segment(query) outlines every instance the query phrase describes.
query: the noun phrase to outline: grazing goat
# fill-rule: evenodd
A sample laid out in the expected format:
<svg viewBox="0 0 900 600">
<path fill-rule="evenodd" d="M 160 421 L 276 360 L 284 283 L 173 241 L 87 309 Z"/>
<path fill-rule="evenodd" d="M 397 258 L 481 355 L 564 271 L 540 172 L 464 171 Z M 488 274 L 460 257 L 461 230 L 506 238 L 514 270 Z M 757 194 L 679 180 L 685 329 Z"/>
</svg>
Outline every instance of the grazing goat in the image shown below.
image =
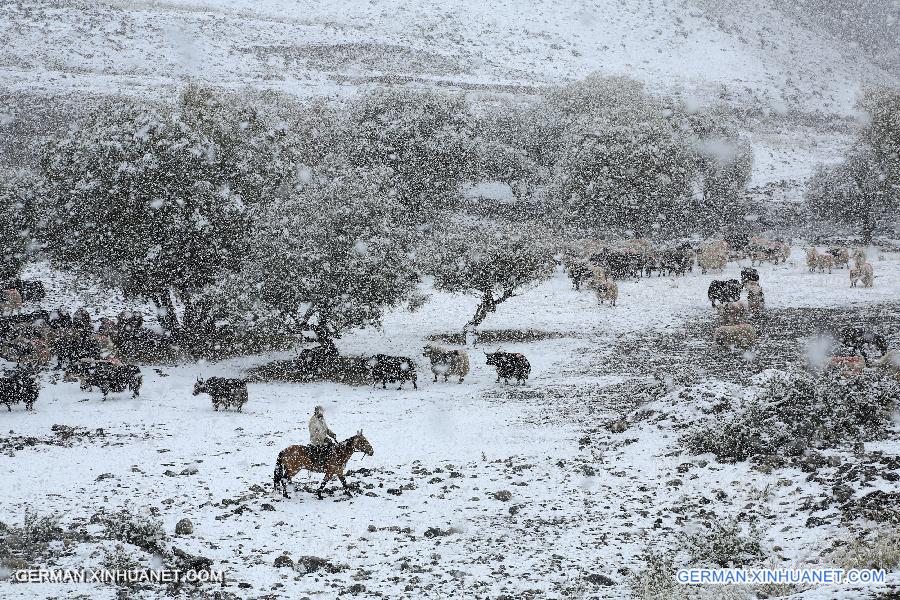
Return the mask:
<svg viewBox="0 0 900 600">
<path fill-rule="evenodd" d="M 247 380 L 216 377 L 211 377 L 204 381 L 198 378 L 193 389 L 193 395 L 196 396 L 204 392 L 211 396 L 214 411 L 218 411 L 220 406 L 224 409 L 235 407 L 238 413 L 242 411 L 242 407 L 248 400 Z"/>
<path fill-rule="evenodd" d="M 838 246 L 839 247 L 832 247 L 827 250 L 827 253 L 832 257 L 835 268 L 845 268 L 849 266 L 850 256 L 849 252 L 847 248 Z"/>
<path fill-rule="evenodd" d="M 600 304 L 604 304 L 607 300 L 611 302 L 611 306 L 616 306 L 618 295 L 618 286 L 616 282 L 611 280 L 599 280 L 593 279 L 590 285 L 594 289 L 597 299 Z"/>
<path fill-rule="evenodd" d="M 726 243 L 722 240 L 721 244 L 713 244 L 702 247 L 698 255 L 698 264 L 701 269 L 701 273 L 705 274 L 709 271 L 715 271 L 719 272 L 723 270 L 727 263 L 727 245 L 721 246 Z"/>
<path fill-rule="evenodd" d="M 790 254 L 790 247 L 785 243 L 752 236 L 748 244 L 747 252 L 753 266 L 760 264 L 765 261 L 770 261 L 776 264 L 786 261 Z"/>
<path fill-rule="evenodd" d="M 807 263 L 810 272 L 814 272 L 817 270 L 824 273 L 827 268 L 829 274 L 831 273 L 834 263 L 833 257 L 828 254 L 820 254 L 815 247 L 805 248 L 806 253 Z"/>
<path fill-rule="evenodd" d="M 727 325 L 716 327 L 714 334 L 714 341 L 719 346 L 728 348 L 735 347 L 743 349 L 747 349 L 753 346 L 757 340 L 757 334 L 755 328 L 749 324 L 740 324 L 738 325 Z"/>
<path fill-rule="evenodd" d="M 857 281 L 862 281 L 863 286 L 867 288 L 873 287 L 874 281 L 874 270 L 871 264 L 867 262 L 857 262 L 855 267 L 851 268 L 849 272 L 851 287 L 856 287 Z"/>
<path fill-rule="evenodd" d="M 748 281 L 745 285 L 747 292 L 747 297 L 750 313 L 755 317 L 761 316 L 764 310 L 764 304 L 765 302 L 764 295 L 761 285 L 756 281 Z"/>
<path fill-rule="evenodd" d="M 434 382 L 437 382 L 439 375 L 443 375 L 446 383 L 450 375 L 459 376 L 459 383 L 462 383 L 470 368 L 468 356 L 464 350 L 458 349 L 449 349 L 429 344 L 424 347 L 423 355 L 429 358 L 431 365 L 431 369 L 434 376 Z"/>
<path fill-rule="evenodd" d="M 741 301 L 736 301 L 734 302 L 719 304 L 718 310 L 724 324 L 729 325 L 736 325 L 746 323 L 747 319 L 747 312 L 746 305 Z"/>
</svg>

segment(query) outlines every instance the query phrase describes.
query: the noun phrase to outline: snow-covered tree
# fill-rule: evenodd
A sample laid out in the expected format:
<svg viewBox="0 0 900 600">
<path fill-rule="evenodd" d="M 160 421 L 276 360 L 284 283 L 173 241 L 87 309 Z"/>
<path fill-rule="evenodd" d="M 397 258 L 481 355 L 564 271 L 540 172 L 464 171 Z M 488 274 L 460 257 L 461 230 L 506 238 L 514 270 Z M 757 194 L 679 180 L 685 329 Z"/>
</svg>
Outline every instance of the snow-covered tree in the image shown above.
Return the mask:
<svg viewBox="0 0 900 600">
<path fill-rule="evenodd" d="M 333 159 L 314 169 L 302 169 L 296 181 L 280 200 L 264 210 L 254 231 L 252 254 L 247 279 L 253 283 L 248 293 L 259 299 L 264 310 L 269 310 L 294 333 L 301 333 L 308 339 L 316 339 L 322 346 L 333 347 L 333 340 L 349 329 L 379 324 L 385 309 L 396 306 L 410 297 L 418 281 L 411 254 L 417 231 L 405 225 L 400 217 L 406 209 L 390 185 L 391 176 L 385 169 L 369 170 L 356 169 L 339 160 Z"/>
<path fill-rule="evenodd" d="M 485 106 L 475 122 L 477 141 L 477 175 L 481 180 L 498 181 L 508 184 L 517 198 L 521 200 L 530 197 L 538 185 L 545 184 L 551 169 L 558 156 L 564 128 L 560 120 L 552 118 L 541 105 L 499 100 Z"/>
<path fill-rule="evenodd" d="M 361 94 L 349 100 L 346 115 L 340 124 L 340 152 L 356 168 L 384 170 L 390 174 L 397 198 L 408 211 L 401 217 L 409 221 L 425 217 L 431 210 L 444 206 L 457 191 L 460 182 L 470 177 L 473 172 L 476 148 L 471 129 L 472 116 L 464 97 L 440 92 L 391 89 Z"/>
<path fill-rule="evenodd" d="M 17 275 L 36 245 L 33 228 L 34 205 L 41 192 L 41 181 L 32 174 L 24 171 L 5 171 L 0 176 L 0 281 L 4 281 Z"/>
<path fill-rule="evenodd" d="M 752 173 L 753 157 L 749 143 L 740 139 L 735 128 L 729 124 L 727 116 L 715 110 L 703 111 L 686 111 L 682 106 L 678 112 L 684 115 L 682 128 L 688 136 L 691 146 L 696 180 L 694 197 L 689 210 L 690 224 L 706 233 L 746 228 L 745 221 L 747 205 L 744 195 Z"/>
<path fill-rule="evenodd" d="M 900 204 L 900 90 L 876 89 L 867 93 L 860 104 L 868 116 L 867 124 L 844 160 L 836 165 L 820 167 L 811 178 L 806 198 L 807 206 L 814 217 L 835 223 L 857 227 L 865 243 L 870 242 L 881 221 L 895 217 Z"/>
<path fill-rule="evenodd" d="M 154 105 L 125 101 L 110 102 L 45 148 L 41 168 L 49 186 L 43 213 L 49 216 L 41 226 L 49 255 L 62 266 L 95 274 L 121 286 L 127 294 L 151 300 L 159 309 L 161 325 L 173 334 L 181 328 L 175 303 L 189 304 L 193 296 L 225 273 L 239 269 L 246 251 L 248 233 L 257 208 L 271 197 L 292 172 L 290 145 L 285 143 L 286 131 L 269 123 L 255 106 L 194 86 L 187 87 L 174 105 Z"/>
<path fill-rule="evenodd" d="M 422 261 L 425 273 L 433 277 L 435 288 L 447 292 L 473 295 L 480 301 L 473 316 L 467 325 L 478 326 L 503 302 L 519 294 L 531 285 L 547 279 L 553 272 L 552 255 L 547 244 L 538 236 L 530 232 L 511 227 L 492 227 L 482 223 L 453 223 L 444 230 L 435 234 L 429 242 Z"/>
<path fill-rule="evenodd" d="M 593 76 L 582 81 L 565 86 L 548 94 L 547 110 L 565 125 L 565 146 L 555 168 L 548 195 L 576 219 L 592 224 L 616 227 L 644 235 L 655 229 L 673 229 L 683 226 L 689 206 L 694 169 L 690 147 L 673 116 L 673 109 L 647 94 L 640 84 L 628 79 Z"/>
<path fill-rule="evenodd" d="M 810 180 L 806 196 L 807 206 L 815 218 L 828 222 L 851 226 L 859 232 L 864 243 L 870 242 L 881 220 L 895 214 L 896 194 L 892 195 L 885 187 L 888 177 L 883 163 L 877 160 L 871 148 L 861 145 L 856 147 L 844 161 L 836 165 L 818 168 Z"/>
</svg>

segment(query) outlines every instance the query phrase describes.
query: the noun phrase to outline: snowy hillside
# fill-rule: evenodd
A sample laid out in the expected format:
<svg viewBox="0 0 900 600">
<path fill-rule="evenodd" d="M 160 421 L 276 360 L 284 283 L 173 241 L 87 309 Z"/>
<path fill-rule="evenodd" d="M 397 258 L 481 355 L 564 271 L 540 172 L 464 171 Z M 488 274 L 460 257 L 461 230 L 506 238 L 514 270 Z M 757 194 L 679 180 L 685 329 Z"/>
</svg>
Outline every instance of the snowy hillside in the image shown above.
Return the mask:
<svg viewBox="0 0 900 600">
<path fill-rule="evenodd" d="M 701 101 L 716 99 L 758 103 L 759 107 L 776 111 L 796 110 L 848 114 L 862 85 L 897 80 L 898 75 L 879 68 L 859 49 L 838 40 L 814 24 L 802 25 L 765 0 L 737 3 L 678 0 L 522 1 L 445 3 L 434 0 L 326 3 L 288 0 L 59 1 L 27 0 L 0 4 L 0 32 L 6 42 L 0 50 L 0 88 L 48 92 L 163 93 L 188 76 L 218 85 L 271 87 L 302 95 L 335 92 L 343 85 L 373 82 L 396 83 L 416 81 L 470 89 L 526 91 L 532 86 L 580 78 L 592 72 L 630 75 L 661 91 L 683 91 Z"/>
</svg>

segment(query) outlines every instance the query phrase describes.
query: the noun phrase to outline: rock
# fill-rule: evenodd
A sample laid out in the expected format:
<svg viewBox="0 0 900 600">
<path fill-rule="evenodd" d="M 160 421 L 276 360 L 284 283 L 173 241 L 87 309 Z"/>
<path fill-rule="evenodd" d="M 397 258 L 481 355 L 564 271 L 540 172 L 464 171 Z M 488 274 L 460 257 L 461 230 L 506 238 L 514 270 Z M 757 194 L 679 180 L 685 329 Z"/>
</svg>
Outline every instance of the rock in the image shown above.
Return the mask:
<svg viewBox="0 0 900 600">
<path fill-rule="evenodd" d="M 313 556 L 302 556 L 297 561 L 296 567 L 298 571 L 305 573 L 312 573 L 321 570 L 331 573 L 337 573 L 347 568 L 347 565 L 336 565 L 325 559 Z"/>
<path fill-rule="evenodd" d="M 399 496 L 402 494 L 402 490 L 394 488 L 391 488 L 386 490 L 387 493 L 391 495 Z"/>
<path fill-rule="evenodd" d="M 585 576 L 585 581 L 586 581 L 594 585 L 611 586 L 616 585 L 616 582 L 610 578 L 604 575 L 600 574 L 593 573 Z"/>
<path fill-rule="evenodd" d="M 508 510 L 509 514 L 514 516 L 515 515 L 519 512 L 520 508 L 520 506 L 516 505 L 511 505 Z"/>
<path fill-rule="evenodd" d="M 110 473 L 104 473 L 100 475 L 95 479 L 95 482 L 98 482 L 102 481 L 106 479 L 110 479 L 114 477 L 114 475 Z"/>
<path fill-rule="evenodd" d="M 283 554 L 275 559 L 274 563 L 274 567 L 279 568 L 294 568 L 295 564 L 293 560 L 286 554 Z"/>
<path fill-rule="evenodd" d="M 690 463 L 682 463 L 677 466 L 677 472 L 681 474 L 688 472 L 693 465 Z"/>
<path fill-rule="evenodd" d="M 512 496 L 511 492 L 507 490 L 501 490 L 491 494 L 495 499 L 503 502 L 507 502 L 511 500 Z"/>
<path fill-rule="evenodd" d="M 424 536 L 427 538 L 439 537 L 444 536 L 448 536 L 455 532 L 451 529 L 446 530 L 436 527 L 430 527 L 425 531 Z"/>
<path fill-rule="evenodd" d="M 193 525 L 190 519 L 186 518 L 182 518 L 182 519 L 178 521 L 175 527 L 175 531 L 176 535 L 189 535 L 193 533 Z"/>
<path fill-rule="evenodd" d="M 165 470 L 163 474 L 166 476 L 170 477 L 174 477 L 178 474 L 168 468 L 167 470 Z"/>
<path fill-rule="evenodd" d="M 186 468 L 181 471 L 180 475 L 184 476 L 197 474 L 199 472 L 197 468 L 195 467 L 188 467 L 190 468 Z"/>
<path fill-rule="evenodd" d="M 203 571 L 209 571 L 212 566 L 212 560 L 208 558 L 198 555 L 192 555 L 173 546 L 172 551 L 173 555 L 179 559 L 180 564 L 179 566 L 184 570 L 193 570 L 198 572 Z"/>
<path fill-rule="evenodd" d="M 615 421 L 610 422 L 606 425 L 606 429 L 612 433 L 622 433 L 628 429 L 628 423 L 624 420 L 620 419 Z"/>
<path fill-rule="evenodd" d="M 349 593 L 355 595 L 360 593 L 365 592 L 366 589 L 364 585 L 360 584 L 355 584 L 350 586 L 345 590 Z"/>
<path fill-rule="evenodd" d="M 238 582 L 238 587 L 242 589 L 249 589 L 253 586 L 249 583 L 245 582 L 240 582 L 239 584 Z"/>
<path fill-rule="evenodd" d="M 267 503 L 263 503 L 262 505 L 261 503 L 260 509 L 264 511 L 275 511 L 275 507 L 271 504 Z"/>
<path fill-rule="evenodd" d="M 379 530 L 378 529 L 374 524 L 370 524 L 367 528 L 367 531 L 371 533 L 377 532 Z"/>
</svg>

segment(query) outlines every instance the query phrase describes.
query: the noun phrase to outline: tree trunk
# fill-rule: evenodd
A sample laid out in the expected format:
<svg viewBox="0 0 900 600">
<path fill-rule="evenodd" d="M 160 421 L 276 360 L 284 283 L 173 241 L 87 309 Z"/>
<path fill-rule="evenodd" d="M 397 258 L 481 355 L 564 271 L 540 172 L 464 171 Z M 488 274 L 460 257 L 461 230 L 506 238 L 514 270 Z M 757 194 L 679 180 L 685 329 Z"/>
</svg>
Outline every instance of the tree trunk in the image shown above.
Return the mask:
<svg viewBox="0 0 900 600">
<path fill-rule="evenodd" d="M 154 295 L 152 299 L 157 311 L 157 319 L 162 329 L 170 335 L 173 339 L 177 339 L 181 333 L 181 328 L 170 292 L 167 291 Z"/>
<path fill-rule="evenodd" d="M 861 234 L 863 244 L 867 245 L 871 244 L 877 225 L 875 216 L 871 210 L 864 218 Z"/>
<path fill-rule="evenodd" d="M 308 325 L 306 326 L 308 330 L 315 334 L 316 340 L 327 354 L 337 355 L 338 351 L 334 342 L 334 334 L 328 328 L 326 323 L 320 323 L 316 325 Z"/>
<path fill-rule="evenodd" d="M 483 292 L 482 301 L 476 309 L 475 316 L 465 325 L 464 330 L 469 327 L 476 327 L 482 323 L 489 314 L 496 311 L 498 305 L 514 295 L 512 290 L 507 290 L 498 298 L 494 298 L 492 292 L 488 290 Z"/>
</svg>

